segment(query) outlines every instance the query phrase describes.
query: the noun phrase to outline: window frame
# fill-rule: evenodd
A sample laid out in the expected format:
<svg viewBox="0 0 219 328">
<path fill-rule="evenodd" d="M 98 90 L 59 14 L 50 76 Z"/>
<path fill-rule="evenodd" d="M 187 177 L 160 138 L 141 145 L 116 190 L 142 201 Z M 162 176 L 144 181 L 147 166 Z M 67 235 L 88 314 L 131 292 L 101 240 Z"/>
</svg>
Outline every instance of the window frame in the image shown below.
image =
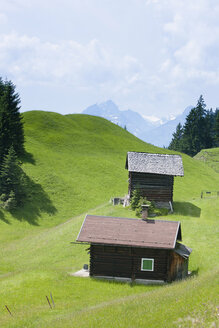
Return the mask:
<svg viewBox="0 0 219 328">
<path fill-rule="evenodd" d="M 146 271 L 153 272 L 154 270 L 154 259 L 152 258 L 142 258 L 141 261 L 141 271 Z M 148 260 L 152 261 L 152 269 L 151 270 L 149 269 L 143 269 L 143 264 L 144 260 Z"/>
</svg>

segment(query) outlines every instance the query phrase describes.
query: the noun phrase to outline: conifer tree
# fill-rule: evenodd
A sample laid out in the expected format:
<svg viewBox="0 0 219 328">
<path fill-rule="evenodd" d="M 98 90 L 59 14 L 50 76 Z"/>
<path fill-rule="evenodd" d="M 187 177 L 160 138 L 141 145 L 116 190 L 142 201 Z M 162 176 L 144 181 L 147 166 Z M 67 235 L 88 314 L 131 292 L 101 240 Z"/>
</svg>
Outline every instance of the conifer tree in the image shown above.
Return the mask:
<svg viewBox="0 0 219 328">
<path fill-rule="evenodd" d="M 205 130 L 203 131 L 205 140 L 205 148 L 210 148 L 214 147 L 214 135 L 215 115 L 212 109 L 206 111 L 205 120 Z"/>
<path fill-rule="evenodd" d="M 176 129 L 176 132 L 173 133 L 173 137 L 170 144 L 168 148 L 174 150 L 183 152 L 191 156 L 193 156 L 197 153 L 202 149 L 211 148 L 215 146 L 219 146 L 219 117 L 217 117 L 219 111 L 218 107 L 214 113 L 212 109 L 206 111 L 206 107 L 202 94 L 199 99 L 196 107 L 192 109 L 186 118 L 186 121 L 183 127 L 179 124 Z"/>
<path fill-rule="evenodd" d="M 205 117 L 206 113 L 205 108 L 206 106 L 204 102 L 203 96 L 201 95 L 199 99 L 196 107 L 192 109 L 186 119 L 186 121 L 184 127 L 182 146 L 182 151 L 189 155 L 193 156 L 201 150 L 201 149 L 206 148 L 206 124 Z"/>
<path fill-rule="evenodd" d="M 3 207 L 9 209 L 16 206 L 22 199 L 24 195 L 23 187 L 24 181 L 24 175 L 22 170 L 19 165 L 16 154 L 12 146 L 11 146 L 7 155 L 5 155 L 2 163 L 0 175 L 0 192 L 1 196 L 0 197 L 3 202 Z"/>
<path fill-rule="evenodd" d="M 219 146 L 219 112 L 218 110 L 215 121 L 214 133 L 215 131 L 215 135 L 214 139 L 215 137 L 215 142 L 216 146 Z"/>
<path fill-rule="evenodd" d="M 134 190 L 132 193 L 131 202 L 130 202 L 132 210 L 134 210 L 138 207 L 139 203 L 139 202 L 141 195 L 139 188 L 135 189 Z"/>
<path fill-rule="evenodd" d="M 0 83 L 0 165 L 2 160 L 9 150 L 12 145 L 14 150 L 17 155 L 22 155 L 24 152 L 24 135 L 23 128 L 22 117 L 19 111 L 20 109 L 20 100 L 19 96 L 15 91 L 15 87 L 11 81 L 3 82 L 1 78 Z"/>
<path fill-rule="evenodd" d="M 173 133 L 173 137 L 168 148 L 169 149 L 182 152 L 182 143 L 183 133 L 183 129 L 181 123 L 179 123 L 176 128 L 176 132 Z"/>
<path fill-rule="evenodd" d="M 0 98 L 2 96 L 4 89 L 4 83 L 1 77 L 0 78 Z"/>
</svg>

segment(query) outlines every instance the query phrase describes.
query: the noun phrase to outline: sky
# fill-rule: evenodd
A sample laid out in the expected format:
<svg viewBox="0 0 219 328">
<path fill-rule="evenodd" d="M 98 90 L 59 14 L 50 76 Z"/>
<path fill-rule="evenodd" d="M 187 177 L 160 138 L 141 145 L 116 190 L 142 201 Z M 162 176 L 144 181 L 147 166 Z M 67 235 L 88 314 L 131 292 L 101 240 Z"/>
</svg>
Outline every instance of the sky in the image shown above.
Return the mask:
<svg viewBox="0 0 219 328">
<path fill-rule="evenodd" d="M 45 110 L 58 112 L 62 114 L 80 112 L 90 105 L 111 99 L 123 110 L 131 109 L 145 116 L 162 117 L 180 114 L 189 105 L 196 105 L 199 95 L 203 95 L 208 108 L 219 108 L 219 0 L 213 0 L 21 0 L 0 0 L 0 76 L 4 79 L 12 80 L 21 99 L 21 110 Z"/>
</svg>

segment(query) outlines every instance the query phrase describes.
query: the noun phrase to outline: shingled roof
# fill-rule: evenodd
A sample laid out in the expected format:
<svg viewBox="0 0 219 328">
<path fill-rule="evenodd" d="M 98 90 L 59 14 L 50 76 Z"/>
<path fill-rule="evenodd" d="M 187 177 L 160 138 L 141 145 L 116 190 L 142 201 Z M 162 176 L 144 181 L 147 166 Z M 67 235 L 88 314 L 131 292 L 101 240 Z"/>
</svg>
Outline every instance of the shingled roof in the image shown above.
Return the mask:
<svg viewBox="0 0 219 328">
<path fill-rule="evenodd" d="M 180 176 L 184 176 L 184 172 L 183 168 L 182 157 L 179 155 L 157 154 L 138 152 L 128 152 L 126 160 L 126 169 L 131 172 L 150 173 L 167 175 Z"/>
<path fill-rule="evenodd" d="M 146 248 L 174 249 L 176 244 L 176 240 L 181 240 L 181 229 L 180 222 L 173 221 L 155 220 L 150 219 L 146 220 L 112 217 L 103 216 L 87 215 L 82 226 L 76 241 L 98 244 L 118 245 L 125 246 L 143 247 Z"/>
</svg>

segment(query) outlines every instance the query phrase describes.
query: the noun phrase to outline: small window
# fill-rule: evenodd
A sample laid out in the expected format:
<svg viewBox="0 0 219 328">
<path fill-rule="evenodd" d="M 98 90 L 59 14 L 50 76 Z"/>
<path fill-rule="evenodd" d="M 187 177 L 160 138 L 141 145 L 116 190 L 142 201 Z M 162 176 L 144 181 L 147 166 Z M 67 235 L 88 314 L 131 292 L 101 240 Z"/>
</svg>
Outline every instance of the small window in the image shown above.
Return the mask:
<svg viewBox="0 0 219 328">
<path fill-rule="evenodd" d="M 154 259 L 144 258 L 142 258 L 141 265 L 141 271 L 154 271 Z"/>
</svg>

